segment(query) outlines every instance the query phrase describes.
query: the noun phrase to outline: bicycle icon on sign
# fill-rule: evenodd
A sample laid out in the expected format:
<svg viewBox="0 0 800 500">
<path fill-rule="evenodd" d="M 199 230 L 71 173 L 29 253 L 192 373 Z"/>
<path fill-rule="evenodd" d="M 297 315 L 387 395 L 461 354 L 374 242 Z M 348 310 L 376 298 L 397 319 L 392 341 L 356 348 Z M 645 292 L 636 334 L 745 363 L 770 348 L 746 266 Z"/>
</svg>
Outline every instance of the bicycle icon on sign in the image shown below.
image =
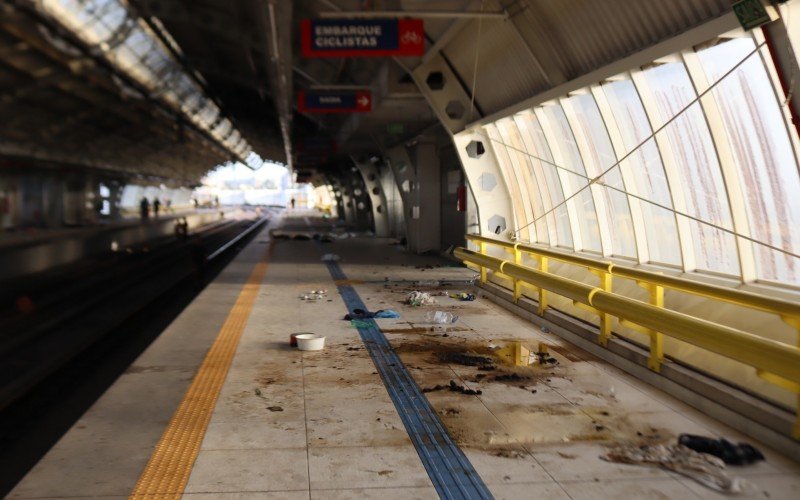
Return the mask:
<svg viewBox="0 0 800 500">
<path fill-rule="evenodd" d="M 417 33 L 413 31 L 407 31 L 401 35 L 400 40 L 402 44 L 419 45 L 423 43 L 422 37 Z"/>
</svg>

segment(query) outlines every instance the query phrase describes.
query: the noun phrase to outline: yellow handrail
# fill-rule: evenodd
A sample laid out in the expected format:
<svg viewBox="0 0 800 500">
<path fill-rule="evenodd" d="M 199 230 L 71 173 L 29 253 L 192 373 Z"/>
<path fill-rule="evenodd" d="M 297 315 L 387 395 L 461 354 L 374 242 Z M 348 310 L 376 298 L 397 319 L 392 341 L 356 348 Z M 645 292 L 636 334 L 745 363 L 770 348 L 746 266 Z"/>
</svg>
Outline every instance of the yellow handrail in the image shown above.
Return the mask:
<svg viewBox="0 0 800 500">
<path fill-rule="evenodd" d="M 663 308 L 663 288 L 673 289 L 777 314 L 785 321 L 796 328 L 800 328 L 800 304 L 773 298 L 618 265 L 609 262 L 516 243 L 504 242 L 476 235 L 468 235 L 467 240 L 479 243 L 480 252 L 459 248 L 455 249 L 454 255 L 464 262 L 474 264 L 481 269 L 482 282 L 486 282 L 486 270 L 491 270 L 514 280 L 514 301 L 520 297 L 518 290 L 522 283 L 539 290 L 539 314 L 543 316 L 546 305 L 546 293 L 551 292 L 573 300 L 575 304 L 598 314 L 601 318 L 599 342 L 604 345 L 610 336 L 610 317 L 615 316 L 622 321 L 648 333 L 651 337 L 649 367 L 658 372 L 663 355 L 662 334 L 753 367 L 764 380 L 800 393 L 800 348 L 668 309 Z M 592 286 L 548 272 L 547 259 L 554 259 L 585 267 L 601 277 L 600 286 Z M 651 304 L 612 293 L 610 279 L 611 275 L 635 280 L 650 291 Z M 513 252 L 514 262 L 485 255 L 486 245 L 494 245 Z M 540 270 L 520 264 L 520 252 L 528 253 L 538 258 Z M 793 429 L 793 437 L 800 439 L 800 417 Z"/>
<path fill-rule="evenodd" d="M 780 315 L 785 320 L 796 327 L 800 326 L 800 303 L 788 301 L 778 298 L 765 296 L 749 292 L 703 283 L 688 279 L 665 275 L 654 272 L 618 265 L 607 261 L 569 254 L 564 252 L 521 244 L 516 244 L 492 239 L 477 235 L 467 235 L 467 240 L 480 242 L 505 248 L 516 249 L 532 254 L 548 257 L 572 264 L 598 270 L 604 270 L 615 276 L 636 280 L 667 288 L 727 302 L 746 307 Z"/>
</svg>

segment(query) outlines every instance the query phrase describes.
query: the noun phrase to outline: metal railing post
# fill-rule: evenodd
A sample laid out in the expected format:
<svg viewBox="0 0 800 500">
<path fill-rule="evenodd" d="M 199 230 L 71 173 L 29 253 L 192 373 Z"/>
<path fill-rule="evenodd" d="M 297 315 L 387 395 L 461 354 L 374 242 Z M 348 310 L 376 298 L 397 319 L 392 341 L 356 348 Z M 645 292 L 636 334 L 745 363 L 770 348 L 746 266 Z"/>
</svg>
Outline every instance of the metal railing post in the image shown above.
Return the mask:
<svg viewBox="0 0 800 500">
<path fill-rule="evenodd" d="M 610 314 L 600 311 L 599 316 L 600 320 L 598 341 L 600 345 L 607 346 L 608 342 L 611 338 L 612 324 L 613 318 Z M 613 278 L 611 273 L 600 271 L 595 272 L 593 271 L 600 279 L 600 287 L 603 291 L 612 292 L 612 282 Z"/>
<path fill-rule="evenodd" d="M 548 306 L 548 293 L 545 289 L 541 287 L 537 287 L 538 295 L 538 308 L 537 312 L 539 316 L 544 316 L 546 310 Z M 538 256 L 537 258 L 539 265 L 539 270 L 545 273 L 549 273 L 548 266 L 548 258 L 544 256 Z"/>
<path fill-rule="evenodd" d="M 487 282 L 488 278 L 488 271 L 486 267 L 480 265 L 480 281 L 483 285 Z M 486 255 L 486 242 L 482 241 L 478 241 L 478 250 L 481 255 Z"/>
<path fill-rule="evenodd" d="M 514 304 L 518 302 L 522 295 L 522 291 L 523 281 L 513 278 L 513 284 L 514 288 L 513 293 L 513 298 Z M 514 259 L 514 263 L 518 265 L 522 265 L 522 252 L 518 248 L 518 244 L 515 244 L 513 251 Z"/>
<path fill-rule="evenodd" d="M 656 372 L 660 372 L 661 365 L 664 359 L 663 344 L 663 334 L 653 329 L 647 329 L 650 339 L 650 345 L 648 363 L 648 368 Z M 664 307 L 664 287 L 649 283 L 637 281 L 637 284 L 648 291 L 650 304 L 663 309 Z"/>
</svg>

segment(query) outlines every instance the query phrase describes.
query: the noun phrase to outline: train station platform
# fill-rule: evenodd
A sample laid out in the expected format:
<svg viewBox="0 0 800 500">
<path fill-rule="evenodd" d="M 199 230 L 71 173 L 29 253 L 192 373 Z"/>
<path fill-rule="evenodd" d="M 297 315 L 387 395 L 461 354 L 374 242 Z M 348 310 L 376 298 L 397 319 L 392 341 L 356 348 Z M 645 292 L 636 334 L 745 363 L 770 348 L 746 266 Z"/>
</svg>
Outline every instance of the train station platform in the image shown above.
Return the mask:
<svg viewBox="0 0 800 500">
<path fill-rule="evenodd" d="M 739 478 L 743 498 L 797 498 L 800 493 L 800 464 L 648 385 L 482 297 L 466 302 L 450 296 L 459 292 L 473 293 L 474 272 L 440 257 L 409 255 L 390 239 L 351 236 L 326 243 L 314 238 L 330 226 L 314 212 L 294 211 L 264 229 L 133 364 L 11 492 L 9 498 L 490 498 L 718 498 L 726 495 L 674 470 L 621 463 L 602 458 L 617 446 L 671 444 L 684 433 L 751 443 L 767 458 L 749 466 L 728 466 L 727 475 Z M 547 352 L 536 366 L 516 367 L 503 363 L 502 354 L 517 342 Z M 289 346 L 289 335 L 302 331 L 326 336 L 325 350 L 303 352 Z M 397 311 L 399 318 L 343 320 L 356 309 Z M 309 238 L 271 239 L 271 229 L 307 227 Z M 416 307 L 403 302 L 414 291 L 428 293 L 436 303 Z M 425 318 L 433 310 L 457 315 L 457 321 L 443 326 Z"/>
</svg>

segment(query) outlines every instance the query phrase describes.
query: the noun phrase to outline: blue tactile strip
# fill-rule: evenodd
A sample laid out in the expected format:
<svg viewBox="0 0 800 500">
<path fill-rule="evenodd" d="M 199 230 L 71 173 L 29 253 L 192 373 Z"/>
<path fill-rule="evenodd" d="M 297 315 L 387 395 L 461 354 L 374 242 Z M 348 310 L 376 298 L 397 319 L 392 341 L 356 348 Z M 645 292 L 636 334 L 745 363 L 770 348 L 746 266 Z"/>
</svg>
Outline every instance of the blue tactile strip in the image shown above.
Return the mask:
<svg viewBox="0 0 800 500">
<path fill-rule="evenodd" d="M 359 323 L 366 326 L 358 327 L 358 331 L 381 377 L 429 476 L 441 498 L 491 499 L 492 495 L 461 449 L 453 442 L 436 413 L 374 320 L 365 320 Z M 338 284 L 337 288 L 351 314 L 354 309 L 367 309 L 356 290 L 348 284 Z M 340 266 L 335 262 L 326 262 L 333 280 L 348 280 Z"/>
</svg>

